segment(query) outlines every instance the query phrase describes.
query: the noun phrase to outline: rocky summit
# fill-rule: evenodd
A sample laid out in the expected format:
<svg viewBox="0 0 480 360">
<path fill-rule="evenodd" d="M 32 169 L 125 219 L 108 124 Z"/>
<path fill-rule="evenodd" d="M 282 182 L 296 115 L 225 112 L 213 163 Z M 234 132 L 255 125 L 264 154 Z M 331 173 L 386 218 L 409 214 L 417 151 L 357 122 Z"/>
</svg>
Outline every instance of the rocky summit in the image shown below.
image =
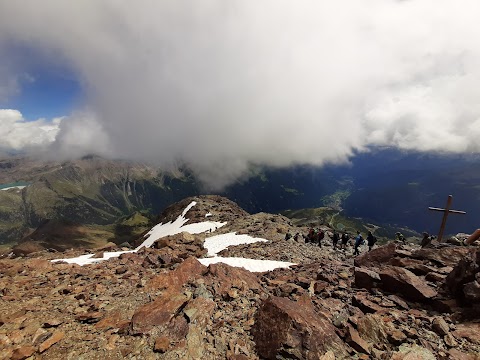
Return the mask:
<svg viewBox="0 0 480 360">
<path fill-rule="evenodd" d="M 362 245 L 360 255 L 354 258 L 351 243 L 345 250 L 333 249 L 330 238 L 332 229 L 322 226 L 326 234 L 320 245 L 285 239 L 286 232 L 307 234 L 307 227 L 296 227 L 284 216 L 261 213 L 250 215 L 229 200 L 216 196 L 202 196 L 187 199 L 166 209 L 158 220 L 163 223 L 175 220 L 193 200 L 197 203 L 186 212 L 187 224 L 209 220 L 227 223 L 216 230 L 194 235 L 184 232 L 157 239 L 150 248 L 143 247 L 138 252 L 126 252 L 115 258 L 85 266 L 49 261 L 61 256 L 45 250 L 18 257 L 13 256 L 0 258 L 0 359 L 323 359 L 366 359 L 405 360 L 427 359 L 480 360 L 480 251 L 478 247 L 436 243 L 424 250 L 415 244 L 389 243 L 369 251 Z M 264 242 L 231 246 L 218 254 L 252 259 L 286 261 L 297 265 L 258 273 L 220 263 L 204 266 L 198 261 L 208 254 L 203 246 L 206 238 L 231 232 L 269 240 Z M 77 249 L 59 254 L 65 259 L 85 253 Z M 118 250 L 113 243 L 110 248 L 97 249 L 95 256 L 99 258 L 107 250 Z"/>
</svg>

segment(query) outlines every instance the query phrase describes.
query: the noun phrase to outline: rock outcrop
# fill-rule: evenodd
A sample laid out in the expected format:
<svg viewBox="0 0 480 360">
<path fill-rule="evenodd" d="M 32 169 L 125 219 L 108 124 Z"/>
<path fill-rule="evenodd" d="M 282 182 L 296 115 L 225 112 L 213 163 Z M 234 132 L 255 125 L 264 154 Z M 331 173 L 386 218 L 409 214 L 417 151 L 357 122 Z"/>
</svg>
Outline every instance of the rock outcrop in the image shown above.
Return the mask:
<svg viewBox="0 0 480 360">
<path fill-rule="evenodd" d="M 354 258 L 351 246 L 345 250 L 333 249 L 327 235 L 321 246 L 283 239 L 286 230 L 305 233 L 307 228 L 296 228 L 283 216 L 267 214 L 246 215 L 227 202 L 221 202 L 216 209 L 231 209 L 233 213 L 221 214 L 211 211 L 215 221 L 228 218 L 229 223 L 219 232 L 237 232 L 267 238 L 268 242 L 234 246 L 222 251 L 225 255 L 259 259 L 291 261 L 298 265 L 262 273 L 254 273 L 220 263 L 204 266 L 196 258 L 205 255 L 202 242 L 209 234 L 192 235 L 183 233 L 159 239 L 153 247 L 87 266 L 50 262 L 56 255 L 43 250 L 33 258 L 0 258 L 0 359 L 63 359 L 68 358 L 103 359 L 276 359 L 280 358 L 334 360 L 351 359 L 442 359 L 480 360 L 480 313 L 478 309 L 479 251 L 462 246 L 451 246 L 421 250 L 414 246 L 391 243 Z M 204 220 L 206 205 L 199 213 L 192 212 L 194 218 Z M 66 254 L 79 254 L 78 250 Z"/>
</svg>

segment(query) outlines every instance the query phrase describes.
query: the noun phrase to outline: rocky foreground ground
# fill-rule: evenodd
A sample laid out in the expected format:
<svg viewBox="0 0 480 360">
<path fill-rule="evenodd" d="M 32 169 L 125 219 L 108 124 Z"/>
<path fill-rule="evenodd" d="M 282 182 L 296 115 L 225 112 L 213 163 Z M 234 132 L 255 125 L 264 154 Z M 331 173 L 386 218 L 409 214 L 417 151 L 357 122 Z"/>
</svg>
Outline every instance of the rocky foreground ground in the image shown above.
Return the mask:
<svg viewBox="0 0 480 360">
<path fill-rule="evenodd" d="M 22 257 L 0 259 L 0 359 L 337 359 L 389 359 L 394 360 L 435 359 L 480 360 L 480 250 L 476 247 L 439 244 L 423 250 L 416 245 L 391 243 L 354 258 L 352 248 L 342 251 L 333 249 L 327 236 L 322 246 L 282 240 L 286 231 L 297 232 L 307 230 L 293 227 L 288 219 L 279 215 L 263 214 L 249 215 L 228 200 L 216 197 L 195 198 L 198 203 L 185 216 L 193 221 L 205 221 L 205 213 L 210 212 L 214 221 L 229 221 L 218 233 L 234 231 L 268 239 L 267 243 L 233 246 L 220 255 L 295 262 L 299 265 L 264 273 L 255 273 L 221 264 L 205 267 L 195 259 L 206 255 L 202 246 L 204 238 L 213 234 L 192 235 L 185 233 L 159 239 L 153 247 L 93 265 L 83 266 L 48 261 L 54 258 L 78 256 L 78 250 L 61 254 L 45 251 Z M 191 198 L 166 210 L 159 221 L 169 221 L 179 215 Z"/>
</svg>

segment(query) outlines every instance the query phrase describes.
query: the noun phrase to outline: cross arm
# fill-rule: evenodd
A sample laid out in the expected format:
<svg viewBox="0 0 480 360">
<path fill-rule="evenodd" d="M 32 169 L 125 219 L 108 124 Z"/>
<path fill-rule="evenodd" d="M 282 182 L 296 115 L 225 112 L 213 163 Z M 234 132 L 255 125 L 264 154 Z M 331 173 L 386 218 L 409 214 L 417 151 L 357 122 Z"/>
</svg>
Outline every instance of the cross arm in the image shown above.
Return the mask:
<svg viewBox="0 0 480 360">
<path fill-rule="evenodd" d="M 452 210 L 448 210 L 449 213 L 463 214 L 467 214 L 466 213 L 465 211 Z M 430 207 L 428 208 L 429 210 L 440 211 L 445 212 L 446 210 L 446 209 L 434 207 Z"/>
</svg>

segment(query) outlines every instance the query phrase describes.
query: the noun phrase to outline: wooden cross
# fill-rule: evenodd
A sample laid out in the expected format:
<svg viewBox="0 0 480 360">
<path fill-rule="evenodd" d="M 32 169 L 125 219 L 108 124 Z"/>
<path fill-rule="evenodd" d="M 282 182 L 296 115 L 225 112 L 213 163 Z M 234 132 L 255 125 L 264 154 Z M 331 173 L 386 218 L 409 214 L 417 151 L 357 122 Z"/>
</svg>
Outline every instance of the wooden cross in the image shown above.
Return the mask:
<svg viewBox="0 0 480 360">
<path fill-rule="evenodd" d="M 444 213 L 443 216 L 437 240 L 440 242 L 443 236 L 444 231 L 445 229 L 447 218 L 449 213 L 460 214 L 466 214 L 466 212 L 464 211 L 454 210 L 450 210 L 451 202 L 452 204 L 453 196 L 449 194 L 446 206 L 443 210 L 443 208 L 430 207 L 427 209 L 437 211 L 441 211 Z"/>
</svg>

